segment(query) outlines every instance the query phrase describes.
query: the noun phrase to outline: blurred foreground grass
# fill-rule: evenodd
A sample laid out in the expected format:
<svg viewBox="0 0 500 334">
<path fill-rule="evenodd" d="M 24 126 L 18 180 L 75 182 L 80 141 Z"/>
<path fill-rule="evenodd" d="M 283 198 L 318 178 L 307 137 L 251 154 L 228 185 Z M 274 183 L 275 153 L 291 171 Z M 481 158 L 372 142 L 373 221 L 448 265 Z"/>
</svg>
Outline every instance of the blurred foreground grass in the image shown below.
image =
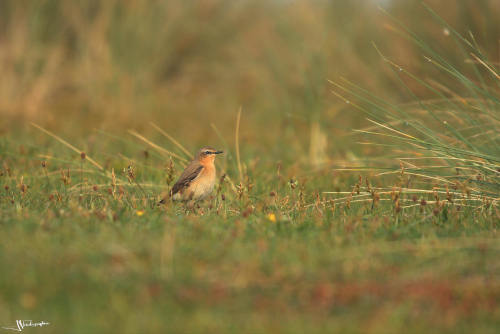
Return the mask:
<svg viewBox="0 0 500 334">
<path fill-rule="evenodd" d="M 49 213 L 50 218 L 36 216 L 15 220 L 2 228 L 1 247 L 2 325 L 11 325 L 12 319 L 23 318 L 49 321 L 51 325 L 36 331 L 51 333 L 136 332 L 216 333 L 323 333 L 328 332 L 419 333 L 425 331 L 444 333 L 495 333 L 498 328 L 500 290 L 498 257 L 500 252 L 498 237 L 490 232 L 498 225 L 481 219 L 454 219 L 445 223 L 402 221 L 395 225 L 392 219 L 370 218 L 306 219 L 273 223 L 260 215 L 248 218 L 215 219 L 214 215 L 178 218 L 150 211 L 139 217 L 132 212 L 120 214 L 115 220 L 86 210 L 83 215 L 68 209 Z"/>
<path fill-rule="evenodd" d="M 154 332 L 195 333 L 496 333 L 500 327 L 499 157 L 499 126 L 498 53 L 500 5 L 495 1 L 429 2 L 450 25 L 444 24 L 416 1 L 383 2 L 395 20 L 376 11 L 375 2 L 241 1 L 86 1 L 82 2 L 50 1 L 31 2 L 5 1 L 0 4 L 1 127 L 0 150 L 0 327 L 13 325 L 18 318 L 51 322 L 47 327 L 24 330 L 45 333 L 131 333 Z M 227 151 L 217 162 L 220 178 L 212 198 L 193 210 L 180 205 L 155 206 L 180 173 L 189 156 L 167 136 L 171 135 L 189 150 L 208 144 Z M 242 105 L 241 121 L 235 126 L 238 106 Z M 355 135 L 350 128 L 364 128 Z M 415 35 L 404 30 L 406 24 Z"/>
</svg>

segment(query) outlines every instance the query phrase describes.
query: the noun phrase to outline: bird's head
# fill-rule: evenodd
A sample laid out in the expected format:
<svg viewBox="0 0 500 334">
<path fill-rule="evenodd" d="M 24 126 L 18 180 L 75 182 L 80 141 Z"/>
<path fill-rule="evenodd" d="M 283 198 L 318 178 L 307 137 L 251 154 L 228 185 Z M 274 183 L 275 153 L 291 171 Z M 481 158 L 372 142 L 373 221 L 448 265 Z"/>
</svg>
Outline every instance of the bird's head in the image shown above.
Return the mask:
<svg viewBox="0 0 500 334">
<path fill-rule="evenodd" d="M 216 155 L 219 154 L 223 153 L 223 151 L 212 149 L 214 148 L 208 147 L 204 147 L 198 152 L 197 157 L 200 163 L 204 164 L 209 163 L 213 163 Z"/>
</svg>

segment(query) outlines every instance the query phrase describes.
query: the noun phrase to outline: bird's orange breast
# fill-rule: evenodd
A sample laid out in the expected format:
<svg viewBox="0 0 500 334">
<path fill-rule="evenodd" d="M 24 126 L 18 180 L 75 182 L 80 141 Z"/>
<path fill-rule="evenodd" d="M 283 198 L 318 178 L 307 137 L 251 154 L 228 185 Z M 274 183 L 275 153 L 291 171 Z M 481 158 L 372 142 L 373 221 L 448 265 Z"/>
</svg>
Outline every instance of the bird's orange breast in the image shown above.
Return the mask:
<svg viewBox="0 0 500 334">
<path fill-rule="evenodd" d="M 196 200 L 202 199 L 208 196 L 212 191 L 214 187 L 216 178 L 216 172 L 214 164 L 205 165 L 199 176 L 194 180 L 193 180 L 184 193 L 184 196 Z"/>
</svg>

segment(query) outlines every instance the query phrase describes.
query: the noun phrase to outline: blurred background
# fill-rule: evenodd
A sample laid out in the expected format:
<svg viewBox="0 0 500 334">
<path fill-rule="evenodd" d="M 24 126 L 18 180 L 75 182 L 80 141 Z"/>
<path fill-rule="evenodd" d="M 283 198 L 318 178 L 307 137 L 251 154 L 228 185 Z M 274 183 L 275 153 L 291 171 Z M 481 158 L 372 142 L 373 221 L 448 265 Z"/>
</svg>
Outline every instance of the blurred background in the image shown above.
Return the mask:
<svg viewBox="0 0 500 334">
<path fill-rule="evenodd" d="M 298 0 L 224 0 L 178 1 L 142 0 L 76 1 L 48 0 L 32 1 L 5 0 L 0 2 L 0 133 L 23 135 L 33 121 L 65 137 L 88 139 L 96 128 L 122 135 L 126 129 L 133 128 L 142 133 L 159 135 L 150 127 L 151 120 L 191 149 L 216 140 L 217 136 L 210 124 L 214 124 L 226 139 L 233 138 L 237 108 L 243 107 L 241 139 L 257 148 L 274 142 L 277 137 L 286 140 L 297 150 L 307 151 L 311 140 L 328 142 L 328 149 L 334 149 L 338 142 L 335 138 L 362 126 L 364 117 L 331 94 L 328 79 L 336 80 L 343 76 L 385 99 L 400 103 L 414 100 L 381 58 L 372 43 L 385 55 L 421 78 L 431 80 L 437 69 L 426 65 L 421 51 L 395 31 L 391 19 L 377 7 L 380 6 L 421 36 L 464 73 L 472 70 L 447 30 L 434 19 L 418 0 L 398 0 L 304 1 Z M 478 44 L 491 61 L 499 61 L 500 0 L 464 0 L 450 1 L 428 0 L 427 4 L 462 34 L 472 31 Z M 409 85 L 420 98 L 428 98 L 428 92 L 409 80 Z M 450 81 L 451 88 L 459 95 L 461 87 Z M 314 140 L 312 132 L 323 134 Z"/>
<path fill-rule="evenodd" d="M 52 323 L 32 333 L 140 333 L 144 332 L 207 333 L 497 333 L 500 326 L 500 251 L 498 239 L 500 191 L 499 80 L 484 64 L 475 66 L 471 50 L 498 68 L 500 60 L 500 0 L 429 0 L 425 3 L 451 25 L 447 28 L 418 0 L 177 0 L 0 0 L 0 327 L 13 325 L 18 318 Z M 208 203 L 192 214 L 181 205 L 156 205 L 183 169 L 183 160 L 173 158 L 165 149 L 187 156 L 158 131 L 160 127 L 192 152 L 207 144 L 227 151 L 217 159 L 218 172 L 227 174 Z M 376 109 L 376 119 L 401 131 L 400 138 L 353 135 L 353 130 L 373 126 L 353 105 Z M 341 77 L 374 93 L 371 99 L 353 98 L 349 103 L 333 94 L 343 91 L 327 80 L 345 83 Z M 475 49 L 458 42 L 453 29 L 478 45 Z M 431 47 L 443 58 L 431 63 L 424 57 Z M 420 37 L 408 40 L 395 19 Z M 235 144 L 235 129 L 240 108 L 239 146 Z M 426 139 L 415 144 L 407 134 Z M 398 65 L 390 67 L 380 53 Z M 357 145 L 363 141 L 383 145 Z M 31 126 L 32 121 L 50 132 Z M 420 38 L 430 47 L 419 47 Z M 417 99 L 431 100 L 424 106 Z"/>
</svg>

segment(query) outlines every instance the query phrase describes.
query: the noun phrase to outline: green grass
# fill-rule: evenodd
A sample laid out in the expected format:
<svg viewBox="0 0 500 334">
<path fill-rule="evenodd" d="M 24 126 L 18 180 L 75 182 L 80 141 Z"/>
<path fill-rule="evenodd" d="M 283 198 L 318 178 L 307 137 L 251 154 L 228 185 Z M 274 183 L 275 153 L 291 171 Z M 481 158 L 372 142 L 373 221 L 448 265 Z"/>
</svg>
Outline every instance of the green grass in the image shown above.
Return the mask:
<svg viewBox="0 0 500 334">
<path fill-rule="evenodd" d="M 0 206 L 2 212 L 0 241 L 1 293 L 0 312 L 3 326 L 18 318 L 49 321 L 51 325 L 38 331 L 54 333 L 122 332 L 126 333 L 170 331 L 184 333 L 257 333 L 280 332 L 292 333 L 357 332 L 389 333 L 430 331 L 443 333 L 474 332 L 494 333 L 499 325 L 500 274 L 498 223 L 498 211 L 450 206 L 435 214 L 433 205 L 396 212 L 394 202 L 380 202 L 372 209 L 372 201 L 332 204 L 322 190 L 333 190 L 332 173 L 321 173 L 297 178 L 291 187 L 293 168 L 281 167 L 279 176 L 275 164 L 261 163 L 247 170 L 252 186 L 233 191 L 228 181 L 223 181 L 217 196 L 193 212 L 187 212 L 183 205 L 154 206 L 167 187 L 162 158 L 153 156 L 135 165 L 136 181 L 129 182 L 122 170 L 129 162 L 113 158 L 107 167 L 116 171 L 116 190 L 113 196 L 113 179 L 55 142 L 46 146 L 24 144 L 24 154 L 11 152 L 17 145 L 4 139 L 2 147 L 3 164 L 2 191 Z M 338 187 L 350 189 L 358 181 L 348 173 L 333 176 Z M 121 147 L 120 152 L 126 156 L 141 155 L 132 146 Z M 70 168 L 70 180 L 65 184 L 58 168 Z M 42 168 L 39 155 L 49 151 L 52 158 Z M 95 152 L 97 161 L 105 161 L 106 152 Z M 237 179 L 237 169 L 230 168 L 225 172 Z"/>
<path fill-rule="evenodd" d="M 394 16 L 373 16 L 373 6 L 364 3 L 261 2 L 243 1 L 237 6 L 223 0 L 208 3 L 132 1 L 101 4 L 90 1 L 77 4 L 53 0 L 21 6 L 15 1 L 0 4 L 0 25 L 6 28 L 0 55 L 5 74 L 0 80 L 0 111 L 7 122 L 0 129 L 0 325 L 11 326 L 19 319 L 51 322 L 47 327 L 24 330 L 43 333 L 444 333 L 497 333 L 500 328 L 500 292 L 499 129 L 500 93 L 495 49 L 498 41 L 498 5 L 493 1 L 454 4 L 449 11 L 431 1 L 446 17 L 446 22 L 427 6 L 414 7 L 413 1 L 388 4 Z M 216 160 L 220 178 L 212 197 L 194 208 L 180 204 L 156 205 L 180 174 L 191 152 L 208 144 L 226 152 Z M 481 31 L 477 36 L 466 33 L 467 26 Z M 347 79 L 337 76 L 340 63 Z"/>
</svg>

